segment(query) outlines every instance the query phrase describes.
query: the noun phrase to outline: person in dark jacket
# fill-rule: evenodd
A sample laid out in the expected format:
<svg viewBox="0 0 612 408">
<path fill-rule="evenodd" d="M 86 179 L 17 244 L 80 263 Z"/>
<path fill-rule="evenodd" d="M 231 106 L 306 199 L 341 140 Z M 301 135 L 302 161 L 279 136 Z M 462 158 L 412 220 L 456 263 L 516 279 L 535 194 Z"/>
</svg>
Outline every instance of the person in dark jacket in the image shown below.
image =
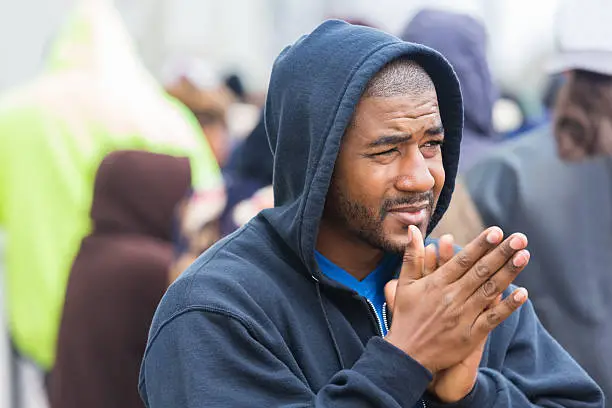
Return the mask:
<svg viewBox="0 0 612 408">
<path fill-rule="evenodd" d="M 434 9 L 425 9 L 418 12 L 407 25 L 401 35 L 402 40 L 422 44 L 432 48 L 441 53 L 454 68 L 460 83 L 464 106 L 464 123 L 461 155 L 459 165 L 460 172 L 465 171 L 475 162 L 498 144 L 500 138 L 495 135 L 493 124 L 493 107 L 498 97 L 498 91 L 493 82 L 491 73 L 487 60 L 487 33 L 482 23 L 469 15 Z"/>
<path fill-rule="evenodd" d="M 102 161 L 96 176 L 91 216 L 93 223 L 93 232 L 83 240 L 70 274 L 59 332 L 56 362 L 51 374 L 49 394 L 52 408 L 139 408 L 144 406 L 137 391 L 139 366 L 145 349 L 148 330 L 156 307 L 169 283 L 169 269 L 174 257 L 172 241 L 174 212 L 177 205 L 189 192 L 191 183 L 189 160 L 185 158 L 135 151 L 119 151 L 110 154 Z"/>
<path fill-rule="evenodd" d="M 274 208 L 264 210 L 247 224 L 209 249 L 169 288 L 155 314 L 140 375 L 140 391 L 147 407 L 444 407 L 529 407 L 533 406 L 602 407 L 604 400 L 598 387 L 540 325 L 524 290 L 509 285 L 528 261 L 526 237 L 518 232 L 504 240 L 500 228 L 490 228 L 454 257 L 448 243 L 439 240 L 439 268 L 434 247 L 424 247 L 423 237 L 440 220 L 451 198 L 458 163 L 462 121 L 462 105 L 459 85 L 451 67 L 439 53 L 423 46 L 407 43 L 380 31 L 329 20 L 282 52 L 273 68 L 265 111 L 265 124 L 274 155 Z"/>
<path fill-rule="evenodd" d="M 273 170 L 273 158 L 265 127 L 263 111 L 258 123 L 246 139 L 240 143 L 230 156 L 227 164 L 223 169 L 227 198 L 227 203 L 221 218 L 221 231 L 223 235 L 227 235 L 239 227 L 233 214 L 236 207 L 245 200 L 249 199 L 259 190 L 272 184 Z"/>
<path fill-rule="evenodd" d="M 612 158 L 612 45 L 608 40 L 612 37 L 609 21 L 612 16 L 612 4 L 573 0 L 564 2 L 557 15 L 557 42 L 559 49 L 550 65 L 551 73 L 564 76 L 556 97 L 550 126 L 543 126 L 510 143 L 473 167 L 466 175 L 466 183 L 485 225 L 498 225 L 505 229 L 525 231 L 530 237 L 531 263 L 516 281 L 530 289 L 530 296 L 543 325 L 598 383 L 608 398 L 612 395 L 612 320 L 609 315 L 612 305 Z M 601 28 L 606 28 L 608 35 L 601 35 Z"/>
</svg>

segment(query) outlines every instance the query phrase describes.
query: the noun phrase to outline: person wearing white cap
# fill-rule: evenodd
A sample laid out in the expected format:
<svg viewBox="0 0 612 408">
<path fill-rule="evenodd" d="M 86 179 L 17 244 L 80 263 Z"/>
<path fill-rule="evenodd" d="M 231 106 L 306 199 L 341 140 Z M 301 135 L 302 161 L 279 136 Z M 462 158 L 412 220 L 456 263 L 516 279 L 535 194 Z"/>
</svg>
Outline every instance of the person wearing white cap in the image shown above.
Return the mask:
<svg viewBox="0 0 612 408">
<path fill-rule="evenodd" d="M 510 143 L 485 160 L 475 165 L 465 176 L 472 197 L 486 225 L 498 225 L 508 231 L 521 230 L 530 237 L 531 262 L 515 282 L 528 288 L 538 315 L 544 325 L 601 386 L 605 394 L 612 395 L 612 320 L 609 314 L 612 309 L 612 26 L 612 2 L 604 0 L 583 0 L 562 3 L 558 15 L 558 52 L 550 67 L 552 73 L 564 73 L 565 81 L 558 95 L 551 125 Z"/>
</svg>

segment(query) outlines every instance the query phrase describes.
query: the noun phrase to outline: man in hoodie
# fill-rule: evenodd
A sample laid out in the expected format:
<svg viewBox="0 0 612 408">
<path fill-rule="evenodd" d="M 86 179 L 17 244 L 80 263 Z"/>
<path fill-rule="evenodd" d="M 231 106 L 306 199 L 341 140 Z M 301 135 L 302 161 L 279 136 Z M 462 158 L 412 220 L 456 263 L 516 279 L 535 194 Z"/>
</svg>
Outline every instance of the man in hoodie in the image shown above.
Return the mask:
<svg viewBox="0 0 612 408">
<path fill-rule="evenodd" d="M 69 276 L 63 313 L 59 330 L 56 362 L 51 374 L 49 392 L 51 407 L 64 408 L 90 407 L 138 408 L 143 406 L 137 391 L 139 365 L 146 345 L 147 334 L 155 309 L 168 285 L 170 266 L 173 260 L 173 238 L 175 213 L 177 206 L 190 190 L 191 181 L 189 159 L 139 151 L 119 151 L 108 155 L 102 162 L 96 175 L 91 213 L 93 231 L 82 242 Z"/>
<path fill-rule="evenodd" d="M 282 52 L 273 67 L 265 113 L 266 128 L 274 154 L 274 208 L 262 212 L 241 229 L 215 245 L 169 288 L 155 315 L 141 371 L 140 391 L 147 407 L 308 407 L 406 407 L 421 406 L 526 407 L 531 406 L 602 407 L 604 400 L 598 387 L 557 343 L 541 327 L 523 289 L 507 288 L 528 260 L 525 235 L 515 234 L 504 240 L 498 227 L 489 229 L 454 258 L 447 243 L 440 243 L 440 268 L 435 265 L 435 248 L 424 249 L 422 235 L 433 228 L 450 202 L 458 162 L 462 120 L 462 105 L 458 82 L 449 64 L 433 50 L 403 41 L 374 29 L 329 20 Z M 389 323 L 383 290 L 386 283 L 393 320 Z M 399 281 L 387 284 L 400 268 Z"/>
<path fill-rule="evenodd" d="M 516 281 L 530 289 L 530 296 L 543 324 L 598 383 L 608 397 L 612 394 L 612 321 L 609 315 L 612 305 L 612 162 L 612 27 L 609 22 L 612 17 L 612 4 L 588 0 L 564 2 L 558 13 L 558 43 L 561 47 L 551 68 L 555 72 L 564 73 L 566 79 L 559 92 L 551 126 L 543 127 L 509 144 L 475 166 L 465 176 L 472 197 L 486 225 L 498 225 L 507 230 L 520 230 L 528 233 L 533 256 L 527 269 Z"/>
</svg>

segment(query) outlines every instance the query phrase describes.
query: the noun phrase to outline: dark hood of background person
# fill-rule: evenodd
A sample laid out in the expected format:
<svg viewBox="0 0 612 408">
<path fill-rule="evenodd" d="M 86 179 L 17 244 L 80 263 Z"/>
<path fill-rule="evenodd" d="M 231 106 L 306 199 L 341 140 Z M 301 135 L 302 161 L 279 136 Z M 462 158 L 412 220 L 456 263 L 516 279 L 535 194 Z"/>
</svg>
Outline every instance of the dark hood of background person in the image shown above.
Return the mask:
<svg viewBox="0 0 612 408">
<path fill-rule="evenodd" d="M 273 157 L 265 127 L 263 111 L 259 122 L 249 135 L 232 153 L 227 164 L 223 169 L 227 198 L 227 205 L 221 217 L 221 229 L 222 235 L 226 235 L 237 228 L 232 217 L 234 207 L 244 200 L 251 197 L 255 192 L 264 187 L 272 184 L 273 172 Z"/>
<path fill-rule="evenodd" d="M 263 111 L 262 113 L 259 122 L 247 137 L 232 153 L 223 171 L 244 179 L 251 179 L 257 182 L 263 187 L 272 183 L 273 165 L 273 157 L 265 127 Z"/>
<path fill-rule="evenodd" d="M 225 85 L 233 94 L 236 99 L 241 102 L 245 102 L 247 96 L 247 92 L 245 88 L 242 80 L 239 74 L 233 73 L 225 77 L 224 80 Z"/>
<path fill-rule="evenodd" d="M 138 372 L 145 347 L 149 327 L 155 310 L 168 284 L 169 268 L 174 255 L 171 241 L 175 208 L 181 199 L 188 194 L 191 183 L 189 159 L 144 152 L 120 151 L 109 155 L 102 161 L 96 176 L 91 214 L 94 226 L 92 233 L 83 240 L 69 276 L 62 319 L 59 331 L 56 362 L 51 374 L 49 393 L 52 408 L 142 408 L 143 404 L 137 392 Z"/>
<path fill-rule="evenodd" d="M 191 182 L 189 172 L 189 159 L 138 151 L 120 151 L 108 155 L 102 162 L 97 173 L 94 188 L 94 198 L 92 203 L 91 216 L 93 223 L 93 235 L 102 234 L 137 234 L 155 238 L 165 241 L 171 241 L 173 229 L 173 216 L 177 202 L 186 196 Z"/>
<path fill-rule="evenodd" d="M 464 105 L 464 124 L 462 148 L 459 171 L 463 171 L 496 144 L 492 113 L 494 105 L 498 97 L 498 91 L 494 85 L 486 56 L 487 34 L 482 23 L 470 16 L 452 12 L 430 9 L 426 9 L 418 12 L 405 28 L 401 35 L 404 40 L 425 45 L 438 51 L 448 60 L 453 67 L 459 79 Z"/>
</svg>

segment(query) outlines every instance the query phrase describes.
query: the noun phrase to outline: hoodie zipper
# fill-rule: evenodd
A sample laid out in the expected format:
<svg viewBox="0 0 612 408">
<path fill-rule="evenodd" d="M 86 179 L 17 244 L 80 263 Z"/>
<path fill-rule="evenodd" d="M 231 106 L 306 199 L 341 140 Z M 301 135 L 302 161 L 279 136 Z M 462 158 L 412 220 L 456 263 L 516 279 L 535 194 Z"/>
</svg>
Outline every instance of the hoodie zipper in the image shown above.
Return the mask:
<svg viewBox="0 0 612 408">
<path fill-rule="evenodd" d="M 387 331 L 389 330 L 388 320 L 387 315 L 387 304 L 386 301 L 383 305 L 382 313 L 382 317 L 383 319 L 382 323 Z M 380 334 L 382 337 L 382 327 L 380 319 L 379 320 L 378 315 L 375 310 L 374 306 L 371 301 L 368 300 L 370 299 L 366 299 L 370 307 L 377 319 L 378 325 L 379 323 Z M 420 400 L 420 401 L 422 408 L 427 408 L 427 404 L 424 400 Z"/>
<path fill-rule="evenodd" d="M 382 315 L 384 327 L 388 333 L 389 327 L 387 315 L 387 305 L 386 301 L 383 305 L 382 311 Z"/>
<path fill-rule="evenodd" d="M 364 298 L 369 306 L 371 314 L 373 313 L 377 326 L 379 336 L 383 337 L 383 327 L 380 319 L 377 313 L 373 304 L 369 299 L 365 298 Z"/>
</svg>

